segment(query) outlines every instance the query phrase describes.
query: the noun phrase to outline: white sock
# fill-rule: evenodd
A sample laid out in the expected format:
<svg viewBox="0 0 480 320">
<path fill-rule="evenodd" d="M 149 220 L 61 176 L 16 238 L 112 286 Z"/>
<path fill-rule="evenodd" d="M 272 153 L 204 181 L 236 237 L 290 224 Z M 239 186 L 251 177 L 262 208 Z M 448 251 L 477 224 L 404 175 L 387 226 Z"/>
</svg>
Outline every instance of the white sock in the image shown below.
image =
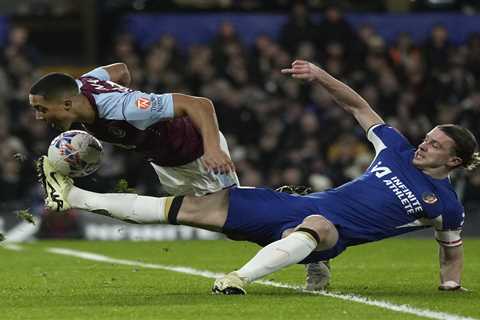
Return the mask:
<svg viewBox="0 0 480 320">
<path fill-rule="evenodd" d="M 126 221 L 138 223 L 157 223 L 166 222 L 164 214 L 166 201 L 170 197 L 165 197 L 161 198 L 157 197 L 141 196 L 136 194 L 124 193 L 95 193 L 72 186 L 67 198 L 67 200 L 73 208 L 81 209 Z"/>
<path fill-rule="evenodd" d="M 300 262 L 310 254 L 317 247 L 317 241 L 308 233 L 300 231 L 296 231 L 284 238 L 270 244 L 263 248 L 246 264 L 240 269 L 236 271 L 237 275 L 249 282 L 253 281 L 287 266 Z"/>
</svg>

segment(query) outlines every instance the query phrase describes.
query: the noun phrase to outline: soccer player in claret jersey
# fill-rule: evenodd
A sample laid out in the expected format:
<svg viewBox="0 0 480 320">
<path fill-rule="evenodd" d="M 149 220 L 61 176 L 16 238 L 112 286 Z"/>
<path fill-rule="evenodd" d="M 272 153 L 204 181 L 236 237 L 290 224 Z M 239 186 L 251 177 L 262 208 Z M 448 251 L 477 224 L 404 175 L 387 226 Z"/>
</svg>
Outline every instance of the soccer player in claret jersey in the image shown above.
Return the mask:
<svg viewBox="0 0 480 320">
<path fill-rule="evenodd" d="M 227 294 L 244 294 L 246 284 L 287 266 L 298 263 L 316 263 L 336 257 L 348 247 L 378 240 L 433 226 L 436 239 L 440 246 L 440 290 L 461 290 L 461 275 L 463 264 L 462 240 L 460 234 L 464 219 L 464 210 L 449 180 L 449 173 L 460 167 L 470 169 L 479 164 L 476 139 L 467 129 L 454 125 L 439 125 L 426 134 L 425 139 L 416 149 L 395 129 L 387 125 L 368 103 L 353 90 L 310 62 L 298 60 L 282 72 L 295 78 L 319 82 L 344 109 L 352 114 L 366 133 L 376 152 L 376 156 L 366 172 L 356 179 L 335 189 L 303 196 L 293 195 L 262 188 L 248 188 L 236 187 L 200 197 L 193 196 L 156 198 L 155 203 L 140 196 L 129 195 L 133 204 L 99 201 L 101 196 L 75 187 L 69 178 L 54 172 L 47 162 L 39 161 L 39 171 L 43 182 L 52 187 L 46 198 L 46 205 L 55 208 L 55 201 L 64 201 L 67 206 L 91 210 L 101 210 L 118 219 L 129 219 L 133 216 L 138 223 L 147 222 L 154 216 L 157 222 L 188 225 L 221 232 L 233 239 L 250 241 L 264 246 L 253 258 L 242 267 L 214 281 L 213 292 Z"/>
<path fill-rule="evenodd" d="M 29 102 L 36 111 L 37 119 L 44 120 L 58 130 L 68 130 L 73 123 L 82 123 L 85 129 L 101 140 L 142 153 L 155 169 L 163 188 L 167 193 L 175 195 L 201 195 L 237 185 L 238 181 L 225 139 L 219 130 L 213 104 L 209 99 L 179 94 L 149 94 L 127 88 L 131 78 L 127 66 L 121 62 L 97 68 L 83 75 L 78 80 L 62 73 L 47 74 L 36 82 L 30 90 Z"/>
</svg>

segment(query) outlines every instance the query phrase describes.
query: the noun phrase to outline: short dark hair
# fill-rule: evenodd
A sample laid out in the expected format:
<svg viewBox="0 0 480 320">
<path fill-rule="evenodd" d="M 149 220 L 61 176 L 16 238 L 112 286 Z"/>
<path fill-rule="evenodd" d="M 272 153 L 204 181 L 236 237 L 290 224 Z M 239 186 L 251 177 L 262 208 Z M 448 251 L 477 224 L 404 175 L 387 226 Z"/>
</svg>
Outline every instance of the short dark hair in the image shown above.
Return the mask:
<svg viewBox="0 0 480 320">
<path fill-rule="evenodd" d="M 74 78 L 67 74 L 63 73 L 49 73 L 42 77 L 34 83 L 30 89 L 30 94 L 43 96 L 47 100 L 51 100 L 60 99 L 68 95 L 75 95 L 79 93 L 78 87 Z"/>
<path fill-rule="evenodd" d="M 477 140 L 471 131 L 461 126 L 453 124 L 446 124 L 437 126 L 441 130 L 455 142 L 454 150 L 456 155 L 457 156 L 462 159 L 462 166 L 468 169 L 472 169 L 480 164 L 479 160 L 479 153 L 474 151 L 476 151 L 478 147 Z"/>
</svg>

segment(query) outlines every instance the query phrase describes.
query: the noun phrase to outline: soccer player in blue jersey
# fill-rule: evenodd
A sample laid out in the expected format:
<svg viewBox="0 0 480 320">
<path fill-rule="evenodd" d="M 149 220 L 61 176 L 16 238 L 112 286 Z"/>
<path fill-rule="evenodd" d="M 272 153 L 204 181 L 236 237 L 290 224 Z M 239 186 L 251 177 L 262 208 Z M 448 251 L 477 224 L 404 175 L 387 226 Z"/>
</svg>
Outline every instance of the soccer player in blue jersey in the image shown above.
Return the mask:
<svg viewBox="0 0 480 320">
<path fill-rule="evenodd" d="M 42 181 L 47 188 L 46 206 L 58 209 L 56 202 L 61 201 L 67 206 L 103 213 L 118 219 L 131 220 L 141 223 L 155 222 L 188 225 L 220 232 L 235 240 L 244 240 L 257 243 L 264 247 L 249 262 L 239 269 L 215 281 L 213 291 L 225 294 L 244 294 L 246 284 L 287 266 L 298 263 L 316 263 L 336 257 L 348 247 L 374 241 L 425 228 L 432 227 L 439 245 L 441 290 L 461 290 L 461 275 L 463 264 L 463 254 L 461 232 L 464 219 L 464 210 L 449 180 L 449 173 L 460 167 L 471 169 L 480 163 L 476 139 L 470 131 L 457 125 L 439 125 L 426 134 L 424 141 L 415 149 L 398 130 L 387 125 L 365 100 L 349 87 L 310 62 L 298 60 L 282 72 L 295 78 L 318 82 L 330 93 L 339 105 L 352 114 L 366 133 L 377 154 L 366 172 L 356 179 L 337 188 L 304 196 L 293 195 L 262 188 L 232 188 L 201 197 L 192 196 L 157 198 L 135 196 L 136 205 L 127 207 L 114 203 L 107 204 L 95 200 L 99 195 L 75 187 L 70 179 L 55 172 L 44 156 L 38 166 Z"/>
<path fill-rule="evenodd" d="M 64 73 L 55 73 L 47 74 L 36 82 L 30 90 L 29 102 L 36 111 L 37 119 L 43 120 L 59 130 L 68 130 L 73 123 L 81 123 L 86 130 L 101 140 L 124 148 L 142 153 L 155 169 L 164 190 L 171 195 L 201 195 L 237 185 L 238 181 L 225 139 L 219 130 L 213 104 L 209 99 L 181 94 L 154 94 L 128 89 L 131 77 L 127 67 L 123 62 L 110 65 L 97 68 L 75 79 Z"/>
</svg>

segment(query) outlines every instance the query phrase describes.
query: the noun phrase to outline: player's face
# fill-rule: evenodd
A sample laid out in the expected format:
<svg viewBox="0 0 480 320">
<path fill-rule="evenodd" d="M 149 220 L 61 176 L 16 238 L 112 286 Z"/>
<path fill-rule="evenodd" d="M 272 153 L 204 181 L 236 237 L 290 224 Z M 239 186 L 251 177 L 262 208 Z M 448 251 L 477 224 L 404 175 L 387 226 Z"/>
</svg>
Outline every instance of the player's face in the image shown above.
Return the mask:
<svg viewBox="0 0 480 320">
<path fill-rule="evenodd" d="M 413 159 L 413 164 L 420 169 L 437 168 L 444 166 L 449 167 L 454 167 L 461 163 L 461 159 L 455 155 L 454 146 L 455 148 L 455 142 L 439 128 L 435 128 L 425 135 L 425 138 L 422 143 L 418 146 Z"/>
<path fill-rule="evenodd" d="M 60 131 L 65 131 L 69 129 L 71 125 L 74 120 L 74 115 L 70 111 L 71 103 L 72 102 L 68 100 L 64 101 L 49 101 L 45 100 L 43 96 L 37 95 L 29 95 L 29 103 L 35 110 L 36 120 L 43 120 L 47 122 L 47 124 Z"/>
</svg>

